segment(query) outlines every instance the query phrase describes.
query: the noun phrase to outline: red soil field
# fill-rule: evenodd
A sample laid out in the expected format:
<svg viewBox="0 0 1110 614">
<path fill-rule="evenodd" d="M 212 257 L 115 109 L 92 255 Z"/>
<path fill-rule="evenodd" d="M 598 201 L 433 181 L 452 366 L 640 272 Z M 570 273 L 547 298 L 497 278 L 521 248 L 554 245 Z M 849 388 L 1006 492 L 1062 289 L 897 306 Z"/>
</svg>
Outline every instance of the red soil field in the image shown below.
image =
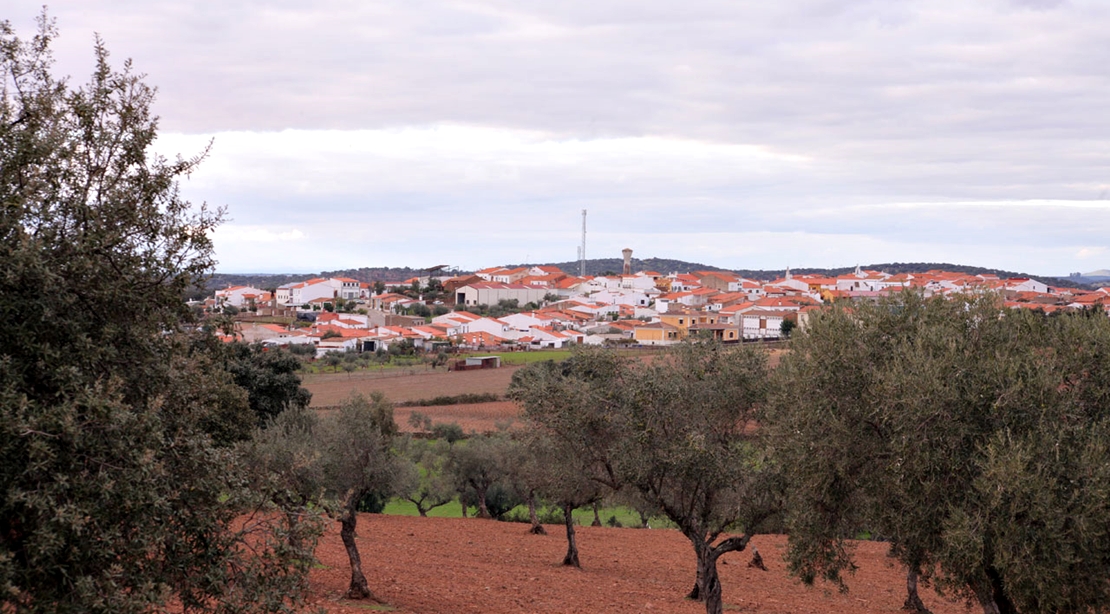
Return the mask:
<svg viewBox="0 0 1110 614">
<path fill-rule="evenodd" d="M 647 612 L 697 614 L 705 605 L 683 599 L 694 577 L 694 556 L 690 544 L 675 530 L 577 527 L 577 533 L 583 570 L 559 566 L 566 547 L 562 526 L 547 526 L 548 537 L 527 534 L 527 525 L 486 520 L 360 515 L 358 542 L 370 588 L 381 602 L 348 600 L 343 597 L 350 575 L 347 559 L 338 535 L 338 524 L 333 522 L 316 553 L 322 566 L 311 574 L 311 604 L 334 614 L 349 614 L 383 610 L 412 614 L 604 613 L 627 614 Z M 757 613 L 849 613 L 870 614 L 899 612 L 905 596 L 905 572 L 886 557 L 887 544 L 861 541 L 857 545 L 857 572 L 848 578 L 849 593 L 840 593 L 830 585 L 806 587 L 786 573 L 782 556 L 785 546 L 784 536 L 758 536 L 751 542 L 762 554 L 768 572 L 747 567 L 752 550 L 724 555 L 719 566 L 726 611 Z M 929 588 L 921 589 L 922 600 L 936 614 L 964 614 L 969 611 L 963 602 L 946 601 Z"/>
<path fill-rule="evenodd" d="M 496 431 L 498 423 L 511 422 L 514 428 L 521 426 L 521 409 L 516 403 L 509 401 L 438 406 L 395 407 L 394 418 L 401 432 L 407 432 L 415 430 L 407 423 L 412 412 L 419 412 L 432 419 L 434 423 L 456 423 L 467 433 L 473 431 L 482 433 Z"/>
<path fill-rule="evenodd" d="M 447 372 L 443 370 L 423 372 L 418 369 L 413 375 L 389 373 L 385 375 L 371 371 L 348 374 L 312 374 L 304 377 L 303 386 L 313 393 L 312 407 L 338 405 L 355 391 L 367 395 L 374 391 L 381 391 L 394 403 L 469 393 L 487 393 L 504 395 L 517 366 L 507 366 L 496 369 Z"/>
</svg>

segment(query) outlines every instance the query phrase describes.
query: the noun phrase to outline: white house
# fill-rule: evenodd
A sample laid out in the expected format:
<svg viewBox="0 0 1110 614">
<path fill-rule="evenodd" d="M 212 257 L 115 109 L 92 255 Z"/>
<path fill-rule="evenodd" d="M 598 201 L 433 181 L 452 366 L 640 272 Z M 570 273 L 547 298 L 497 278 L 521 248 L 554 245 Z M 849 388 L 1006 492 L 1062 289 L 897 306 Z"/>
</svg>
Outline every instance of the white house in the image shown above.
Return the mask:
<svg viewBox="0 0 1110 614">
<path fill-rule="evenodd" d="M 521 284 L 510 284 L 490 282 L 473 284 L 457 289 L 456 304 L 469 306 L 486 305 L 495 305 L 502 300 L 517 300 L 520 306 L 532 302 L 540 304 L 548 292 L 546 288 L 529 286 Z"/>
<path fill-rule="evenodd" d="M 781 328 L 783 320 L 795 312 L 755 309 L 739 314 L 742 322 L 743 335 L 745 339 L 756 339 L 779 338 L 781 334 Z"/>
<path fill-rule="evenodd" d="M 231 286 L 215 292 L 215 299 L 218 306 L 229 305 L 239 308 L 249 307 L 254 306 L 271 299 L 271 293 L 257 288 L 246 286 Z"/>
</svg>

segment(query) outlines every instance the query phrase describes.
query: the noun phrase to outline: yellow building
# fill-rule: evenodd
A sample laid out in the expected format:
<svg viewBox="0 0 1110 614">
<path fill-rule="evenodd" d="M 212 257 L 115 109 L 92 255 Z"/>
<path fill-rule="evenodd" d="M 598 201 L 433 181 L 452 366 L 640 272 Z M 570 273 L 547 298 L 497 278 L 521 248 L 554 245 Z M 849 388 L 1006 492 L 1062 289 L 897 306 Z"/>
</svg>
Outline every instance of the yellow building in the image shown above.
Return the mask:
<svg viewBox="0 0 1110 614">
<path fill-rule="evenodd" d="M 638 343 L 644 345 L 668 345 L 681 342 L 686 336 L 686 330 L 664 322 L 656 322 L 649 324 L 644 324 L 633 329 L 633 339 Z"/>
</svg>

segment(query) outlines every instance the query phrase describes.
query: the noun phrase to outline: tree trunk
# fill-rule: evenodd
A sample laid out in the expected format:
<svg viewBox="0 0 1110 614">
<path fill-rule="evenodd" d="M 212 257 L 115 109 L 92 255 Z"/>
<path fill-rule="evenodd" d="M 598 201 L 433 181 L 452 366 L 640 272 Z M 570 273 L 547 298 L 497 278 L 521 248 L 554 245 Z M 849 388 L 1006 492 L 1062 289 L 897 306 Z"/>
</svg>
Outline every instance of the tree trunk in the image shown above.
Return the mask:
<svg viewBox="0 0 1110 614">
<path fill-rule="evenodd" d="M 600 503 L 595 501 L 592 506 L 594 517 L 593 522 L 591 526 L 598 527 L 603 526 L 599 515 L 599 511 Z"/>
<path fill-rule="evenodd" d="M 300 509 L 294 509 L 287 507 L 285 513 L 288 525 L 288 529 L 287 544 L 295 551 L 300 552 L 302 548 L 303 544 L 299 530 L 299 521 Z"/>
<path fill-rule="evenodd" d="M 568 551 L 563 561 L 563 565 L 580 568 L 578 549 L 576 543 L 574 524 L 572 513 L 574 508 L 569 505 L 564 505 L 563 507 L 568 545 Z"/>
<path fill-rule="evenodd" d="M 531 527 L 529 531 L 531 534 L 546 535 L 546 531 L 539 521 L 536 511 L 535 498 L 535 494 L 534 490 L 529 490 L 527 501 Z"/>
<path fill-rule="evenodd" d="M 650 529 L 648 518 L 643 511 L 636 510 L 640 518 L 640 528 L 645 529 Z"/>
<path fill-rule="evenodd" d="M 468 518 L 468 508 L 467 504 L 463 500 L 461 494 L 460 495 L 461 512 L 463 519 Z"/>
<path fill-rule="evenodd" d="M 351 580 L 347 595 L 348 599 L 364 599 L 373 597 L 361 568 L 361 561 L 355 540 L 355 531 L 357 522 L 356 499 L 354 497 L 340 520 L 341 524 L 341 537 L 349 558 L 351 570 Z"/>
<path fill-rule="evenodd" d="M 750 540 L 750 535 L 745 535 L 741 537 L 731 537 L 720 542 L 715 546 L 705 542 L 703 537 L 695 532 L 685 534 L 694 547 L 697 558 L 697 576 L 695 586 L 687 598 L 705 602 L 707 614 L 723 614 L 722 592 L 717 567 L 718 558 L 728 552 L 743 551 Z"/>
<path fill-rule="evenodd" d="M 488 519 L 492 518 L 487 506 L 486 499 L 487 488 L 475 488 L 478 500 L 478 510 L 477 517 L 480 518 Z"/>
<path fill-rule="evenodd" d="M 707 614 L 722 614 L 723 610 L 722 595 L 721 585 L 719 579 L 717 567 L 717 561 L 719 554 L 713 549 L 707 547 L 706 552 L 707 559 L 704 565 L 703 574 L 702 591 Z"/>
<path fill-rule="evenodd" d="M 696 574 L 694 586 L 687 595 L 687 598 L 696 601 L 704 601 L 705 594 L 702 588 L 704 580 L 704 562 L 703 551 L 705 547 L 703 542 L 699 538 L 687 536 L 692 542 L 695 550 L 696 560 Z"/>
<path fill-rule="evenodd" d="M 918 584 L 919 574 L 917 569 L 911 567 L 908 572 L 907 577 L 907 597 L 903 605 L 902 609 L 919 614 L 930 614 L 930 612 L 920 599 L 918 591 Z"/>
<path fill-rule="evenodd" d="M 1016 610 L 1013 604 L 1006 595 L 1001 577 L 997 570 L 989 566 L 985 571 L 984 580 L 970 587 L 972 591 L 983 610 L 984 614 L 1016 614 Z"/>
</svg>

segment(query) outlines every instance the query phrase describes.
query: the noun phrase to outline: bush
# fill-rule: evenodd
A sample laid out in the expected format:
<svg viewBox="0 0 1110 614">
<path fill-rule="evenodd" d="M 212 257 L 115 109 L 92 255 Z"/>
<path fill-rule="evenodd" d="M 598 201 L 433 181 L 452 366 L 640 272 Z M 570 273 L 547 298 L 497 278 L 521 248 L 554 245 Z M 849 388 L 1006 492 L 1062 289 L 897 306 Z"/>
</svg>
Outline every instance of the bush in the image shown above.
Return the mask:
<svg viewBox="0 0 1110 614">
<path fill-rule="evenodd" d="M 491 516 L 495 519 L 502 520 L 507 513 L 523 503 L 522 498 L 511 488 L 499 483 L 495 483 L 489 487 L 486 497 L 486 504 Z M 478 504 L 478 499 L 473 489 L 467 489 L 460 498 L 463 505 L 475 508 Z M 561 516 L 558 522 L 562 523 Z"/>
<path fill-rule="evenodd" d="M 562 511 L 554 507 L 543 507 L 537 509 L 537 518 L 541 524 L 563 524 L 564 522 Z M 510 522 L 530 524 L 531 521 L 526 507 L 518 506 L 502 516 L 499 520 L 506 522 Z"/>
<path fill-rule="evenodd" d="M 459 424 L 453 422 L 451 423 L 440 423 L 434 424 L 431 428 L 431 433 L 435 439 L 441 439 L 446 440 L 450 444 L 465 438 L 465 434 L 462 428 Z"/>
<path fill-rule="evenodd" d="M 443 395 L 427 399 L 421 399 L 412 401 L 408 401 L 396 404 L 399 407 L 440 406 L 463 404 L 471 404 L 491 402 L 496 402 L 502 400 L 499 395 L 491 393 L 465 393 L 457 395 Z"/>
</svg>

